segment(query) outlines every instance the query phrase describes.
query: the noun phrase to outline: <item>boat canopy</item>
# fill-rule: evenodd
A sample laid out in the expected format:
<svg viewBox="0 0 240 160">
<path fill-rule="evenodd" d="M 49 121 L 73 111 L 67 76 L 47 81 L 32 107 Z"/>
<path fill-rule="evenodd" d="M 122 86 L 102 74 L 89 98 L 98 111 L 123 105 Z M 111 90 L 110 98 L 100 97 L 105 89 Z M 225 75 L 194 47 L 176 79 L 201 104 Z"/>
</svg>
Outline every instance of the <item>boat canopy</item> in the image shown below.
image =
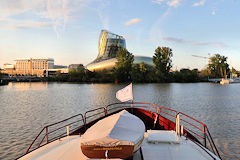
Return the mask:
<svg viewBox="0 0 240 160">
<path fill-rule="evenodd" d="M 125 110 L 122 111 L 99 121 L 91 127 L 82 135 L 82 139 L 81 148 L 83 152 L 87 157 L 92 158 L 106 158 L 108 157 L 104 153 L 107 151 L 110 156 L 107 158 L 128 158 L 126 157 L 130 156 L 139 149 L 142 141 L 144 137 L 145 126 L 141 119 L 130 113 Z"/>
</svg>

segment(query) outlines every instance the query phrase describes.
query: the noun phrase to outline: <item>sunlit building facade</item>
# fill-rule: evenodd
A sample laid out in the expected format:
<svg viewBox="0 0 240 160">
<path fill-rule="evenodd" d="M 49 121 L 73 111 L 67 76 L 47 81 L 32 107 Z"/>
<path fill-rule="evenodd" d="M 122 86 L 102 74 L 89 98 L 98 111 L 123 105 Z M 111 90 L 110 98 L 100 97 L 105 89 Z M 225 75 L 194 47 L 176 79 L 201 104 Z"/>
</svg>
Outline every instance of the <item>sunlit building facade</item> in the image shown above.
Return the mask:
<svg viewBox="0 0 240 160">
<path fill-rule="evenodd" d="M 50 58 L 27 58 L 25 59 L 16 59 L 16 64 L 15 66 L 16 74 L 23 75 L 29 75 L 44 76 L 44 71 L 48 70 L 49 69 L 53 69 L 54 63 L 54 59 Z"/>
<path fill-rule="evenodd" d="M 98 55 L 96 59 L 85 67 L 90 71 L 107 69 L 107 70 L 111 69 L 115 66 L 117 61 L 116 56 L 116 55 L 118 48 L 126 48 L 126 42 L 123 36 L 118 35 L 105 30 L 102 30 L 99 37 L 98 44 Z M 134 63 L 141 63 L 143 62 L 147 64 L 152 65 L 152 58 L 148 57 L 139 56 L 135 56 L 134 59 Z"/>
<path fill-rule="evenodd" d="M 13 65 L 9 64 L 4 64 L 4 70 L 1 72 L 7 74 L 10 76 L 29 76 L 46 77 L 53 76 L 58 72 L 60 72 L 62 74 L 67 74 L 69 70 L 70 69 L 66 66 L 58 65 L 54 65 L 54 59 L 52 58 L 20 58 L 15 60 L 17 64 Z"/>
</svg>

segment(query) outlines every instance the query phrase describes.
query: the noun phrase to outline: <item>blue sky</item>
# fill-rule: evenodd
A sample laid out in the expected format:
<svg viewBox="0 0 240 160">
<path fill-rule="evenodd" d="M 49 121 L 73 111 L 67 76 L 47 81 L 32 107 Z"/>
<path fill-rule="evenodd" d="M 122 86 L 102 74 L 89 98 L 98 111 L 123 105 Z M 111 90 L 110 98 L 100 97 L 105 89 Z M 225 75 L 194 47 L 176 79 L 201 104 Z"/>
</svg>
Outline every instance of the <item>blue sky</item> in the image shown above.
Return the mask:
<svg viewBox="0 0 240 160">
<path fill-rule="evenodd" d="M 167 46 L 173 49 L 173 69 L 188 68 L 197 68 L 201 69 L 206 66 L 207 60 L 191 56 L 194 55 L 207 56 L 209 52 L 212 55 L 217 53 L 229 57 L 229 63 L 235 68 L 240 69 L 240 1 L 236 0 L 36 0 L 32 1 L 28 0 L 0 0 L 0 67 L 5 63 L 14 63 L 14 59 L 18 58 L 33 57 L 49 57 L 55 59 L 55 64 L 67 65 L 77 63 L 87 64 L 96 58 L 98 50 L 97 46 L 99 33 L 103 28 L 117 34 L 122 35 L 126 38 L 127 49 L 135 55 L 152 56 L 157 46 Z"/>
</svg>

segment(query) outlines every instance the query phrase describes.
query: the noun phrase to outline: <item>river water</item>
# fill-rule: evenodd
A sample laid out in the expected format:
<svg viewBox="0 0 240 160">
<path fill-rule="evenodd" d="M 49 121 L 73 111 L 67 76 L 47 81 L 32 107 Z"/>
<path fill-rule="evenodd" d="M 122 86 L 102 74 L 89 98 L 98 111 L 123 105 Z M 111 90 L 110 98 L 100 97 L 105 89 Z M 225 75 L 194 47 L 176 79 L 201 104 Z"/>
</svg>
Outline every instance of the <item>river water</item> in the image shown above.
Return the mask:
<svg viewBox="0 0 240 160">
<path fill-rule="evenodd" d="M 127 84 L 84 84 L 62 83 L 49 83 L 36 82 L 32 83 L 10 83 L 6 86 L 0 86 L 0 159 L 9 160 L 13 159 L 25 153 L 27 148 L 35 137 L 44 126 L 63 119 L 78 113 L 83 113 L 88 110 L 98 107 L 106 106 L 106 104 L 117 102 L 115 95 L 116 91 L 124 87 Z M 240 84 L 221 85 L 210 83 L 189 83 L 185 84 L 175 83 L 169 84 L 133 84 L 134 101 L 150 102 L 186 113 L 207 124 L 215 142 L 223 158 L 227 160 L 234 159 L 240 159 Z"/>
</svg>

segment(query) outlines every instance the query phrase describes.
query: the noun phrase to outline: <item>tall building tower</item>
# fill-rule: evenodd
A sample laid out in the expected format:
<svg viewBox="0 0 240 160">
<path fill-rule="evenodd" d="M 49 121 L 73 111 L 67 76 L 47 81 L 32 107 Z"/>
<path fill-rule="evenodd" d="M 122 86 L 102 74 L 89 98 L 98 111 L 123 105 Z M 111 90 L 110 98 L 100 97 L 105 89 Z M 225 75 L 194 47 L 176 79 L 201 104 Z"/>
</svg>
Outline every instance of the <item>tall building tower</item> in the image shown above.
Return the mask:
<svg viewBox="0 0 240 160">
<path fill-rule="evenodd" d="M 115 67 L 117 62 L 116 55 L 118 48 L 126 48 L 126 42 L 123 36 L 118 35 L 105 30 L 101 30 L 101 31 L 98 42 L 98 54 L 96 59 L 92 62 L 88 64 L 85 68 L 86 68 L 91 71 L 94 71 L 106 69 L 109 70 Z M 143 62 L 150 65 L 153 65 L 151 57 L 138 56 L 134 56 L 134 63 L 141 63 Z"/>
<path fill-rule="evenodd" d="M 123 36 L 118 35 L 105 30 L 101 30 L 101 31 L 98 42 L 98 55 L 96 59 L 92 62 L 87 65 L 86 68 L 92 71 L 94 70 L 105 69 L 109 69 L 114 67 L 116 62 L 116 55 L 118 48 L 126 48 L 126 43 L 124 38 L 123 37 Z"/>
<path fill-rule="evenodd" d="M 123 37 L 116 34 L 114 34 L 105 30 L 102 30 L 99 37 L 98 46 L 98 55 L 95 61 L 99 61 L 108 59 L 117 57 L 116 56 L 116 53 L 119 47 L 120 48 L 126 48 L 126 43 L 124 38 Z"/>
</svg>

